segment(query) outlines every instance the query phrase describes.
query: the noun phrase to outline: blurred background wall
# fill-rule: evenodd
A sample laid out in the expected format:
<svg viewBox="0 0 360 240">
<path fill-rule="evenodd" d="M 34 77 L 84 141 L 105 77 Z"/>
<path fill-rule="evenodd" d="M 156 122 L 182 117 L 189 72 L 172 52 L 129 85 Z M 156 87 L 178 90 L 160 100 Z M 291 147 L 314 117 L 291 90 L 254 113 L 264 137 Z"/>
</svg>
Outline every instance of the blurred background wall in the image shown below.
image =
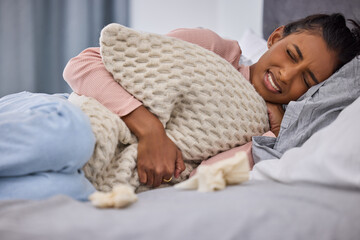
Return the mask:
<svg viewBox="0 0 360 240">
<path fill-rule="evenodd" d="M 251 28 L 257 33 L 261 35 L 262 29 L 262 12 L 263 0 L 132 0 L 130 12 L 130 25 L 136 29 L 164 34 L 176 28 L 183 27 L 188 27 L 193 28 L 198 27 L 202 27 L 211 29 L 224 37 L 228 37 L 234 39 L 240 39 L 243 33 L 247 28 Z"/>
<path fill-rule="evenodd" d="M 43 92 L 48 93 L 67 92 L 71 91 L 62 77 L 63 70 L 68 60 L 87 47 L 98 46 L 99 31 L 108 23 L 115 22 L 140 30 L 164 34 L 173 29 L 181 27 L 202 27 L 211 29 L 225 37 L 239 40 L 245 29 L 250 28 L 261 36 L 263 0 L 112 0 L 0 0 L 0 97 L 12 93 L 22 91 Z"/>
<path fill-rule="evenodd" d="M 128 0 L 5 0 L 0 0 L 0 96 L 21 91 L 43 92 L 50 93 L 70 91 L 62 76 L 62 72 L 67 61 L 86 47 L 98 45 L 98 38 L 99 32 L 103 26 L 110 22 L 118 22 L 128 25 L 129 4 Z"/>
</svg>

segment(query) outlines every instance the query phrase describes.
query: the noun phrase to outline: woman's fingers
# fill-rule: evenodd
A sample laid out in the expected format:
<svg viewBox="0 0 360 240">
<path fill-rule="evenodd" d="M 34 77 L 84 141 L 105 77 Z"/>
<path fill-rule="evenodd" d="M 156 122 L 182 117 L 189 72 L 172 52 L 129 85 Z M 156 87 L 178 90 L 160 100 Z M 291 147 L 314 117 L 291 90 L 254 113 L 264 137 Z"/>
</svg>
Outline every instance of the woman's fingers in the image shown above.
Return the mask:
<svg viewBox="0 0 360 240">
<path fill-rule="evenodd" d="M 176 179 L 177 178 L 180 176 L 181 172 L 183 172 L 185 170 L 185 166 L 182 155 L 181 151 L 178 149 L 177 148 L 177 153 L 175 165 L 175 171 L 174 175 Z"/>
<path fill-rule="evenodd" d="M 163 128 L 162 131 L 164 132 L 157 132 L 147 135 L 145 135 L 139 138 L 138 149 L 138 159 L 137 164 L 139 175 L 139 179 L 142 184 L 146 184 L 148 186 L 157 187 L 166 182 L 176 173 L 178 177 L 185 168 L 182 158 L 182 154 L 176 146 L 166 134 Z M 175 171 L 176 167 L 179 170 Z"/>
<path fill-rule="evenodd" d="M 267 101 L 267 108 L 270 126 L 270 130 L 277 136 L 278 136 L 280 129 L 281 123 L 284 115 L 284 111 L 281 104 L 276 104 L 268 103 Z"/>
<path fill-rule="evenodd" d="M 138 172 L 139 178 L 140 183 L 145 184 L 147 183 L 147 175 L 144 169 L 142 169 L 138 168 Z"/>
<path fill-rule="evenodd" d="M 147 172 L 146 170 L 147 178 L 147 183 L 145 183 L 149 186 L 153 186 L 154 182 L 154 176 L 153 172 L 148 170 Z"/>
<path fill-rule="evenodd" d="M 153 187 L 157 187 L 160 186 L 161 182 L 162 184 L 163 178 L 163 173 L 157 172 L 159 173 L 155 173 L 154 176 L 154 180 L 152 185 Z"/>
</svg>

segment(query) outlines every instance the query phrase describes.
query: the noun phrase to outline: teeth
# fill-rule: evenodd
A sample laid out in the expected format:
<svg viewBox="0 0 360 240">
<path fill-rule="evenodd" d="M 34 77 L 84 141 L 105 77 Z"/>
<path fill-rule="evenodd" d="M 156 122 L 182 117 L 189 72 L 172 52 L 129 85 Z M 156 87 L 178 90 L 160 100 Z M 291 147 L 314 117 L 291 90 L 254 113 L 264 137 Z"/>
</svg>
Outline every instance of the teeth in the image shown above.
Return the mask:
<svg viewBox="0 0 360 240">
<path fill-rule="evenodd" d="M 270 73 L 268 73 L 268 77 L 269 81 L 273 88 L 277 90 L 277 91 L 281 91 L 280 90 L 275 84 L 273 81 L 272 77 Z"/>
</svg>

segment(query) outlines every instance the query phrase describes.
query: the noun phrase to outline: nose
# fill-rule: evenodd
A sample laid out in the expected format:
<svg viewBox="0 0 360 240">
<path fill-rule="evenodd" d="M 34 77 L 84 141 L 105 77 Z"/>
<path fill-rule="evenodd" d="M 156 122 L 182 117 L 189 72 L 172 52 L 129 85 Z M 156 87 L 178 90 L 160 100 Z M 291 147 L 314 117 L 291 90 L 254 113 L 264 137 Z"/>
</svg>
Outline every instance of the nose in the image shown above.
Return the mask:
<svg viewBox="0 0 360 240">
<path fill-rule="evenodd" d="M 289 66 L 282 68 L 279 70 L 279 74 L 280 80 L 281 81 L 285 83 L 289 83 L 297 76 L 298 72 L 299 72 L 297 68 Z"/>
</svg>

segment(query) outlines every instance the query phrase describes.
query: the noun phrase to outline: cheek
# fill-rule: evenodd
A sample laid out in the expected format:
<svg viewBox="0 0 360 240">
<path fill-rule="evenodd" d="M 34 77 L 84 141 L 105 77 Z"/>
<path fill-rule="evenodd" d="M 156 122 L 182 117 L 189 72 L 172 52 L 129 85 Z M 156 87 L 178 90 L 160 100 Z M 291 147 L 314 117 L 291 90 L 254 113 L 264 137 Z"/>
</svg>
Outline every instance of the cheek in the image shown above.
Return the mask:
<svg viewBox="0 0 360 240">
<path fill-rule="evenodd" d="M 264 61 L 266 61 L 269 63 L 278 63 L 289 57 L 286 54 L 286 47 L 281 44 L 279 45 L 274 46 L 267 51 L 263 56 L 264 57 Z"/>
<path fill-rule="evenodd" d="M 271 63 L 272 57 L 271 50 L 268 50 L 258 61 L 258 63 L 262 66 L 260 67 L 264 68 L 268 67 Z"/>
</svg>

